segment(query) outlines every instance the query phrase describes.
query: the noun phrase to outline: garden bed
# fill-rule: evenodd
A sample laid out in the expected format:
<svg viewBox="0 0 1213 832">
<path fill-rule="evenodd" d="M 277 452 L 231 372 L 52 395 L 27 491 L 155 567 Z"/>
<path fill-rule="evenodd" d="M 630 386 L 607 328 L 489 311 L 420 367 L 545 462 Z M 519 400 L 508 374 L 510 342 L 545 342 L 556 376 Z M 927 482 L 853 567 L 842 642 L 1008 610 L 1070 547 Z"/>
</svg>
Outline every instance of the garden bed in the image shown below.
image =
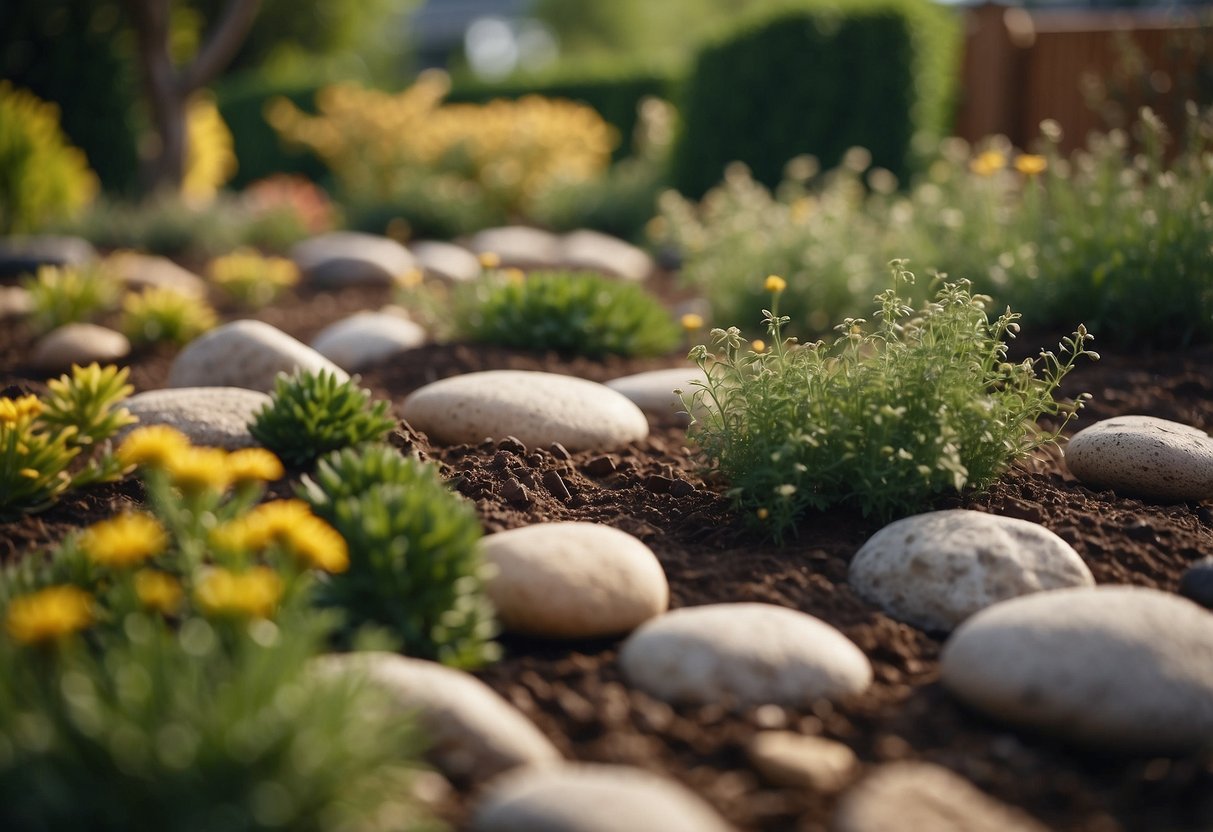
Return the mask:
<svg viewBox="0 0 1213 832">
<path fill-rule="evenodd" d="M 921 759 L 945 765 L 997 798 L 1023 808 L 1050 827 L 1062 830 L 1208 829 L 1213 827 L 1213 763 L 1208 754 L 1157 758 L 1085 752 L 993 722 L 961 706 L 938 684 L 941 638 L 896 622 L 859 598 L 846 583 L 848 560 L 880 524 L 838 510 L 810 516 L 783 548 L 766 543 L 732 512 L 719 484 L 701 476 L 687 448 L 684 429 L 674 419 L 654 423 L 649 439 L 612 453 L 527 447 L 524 453 L 500 443 L 439 448 L 402 423 L 392 437 L 393 444 L 437 461 L 461 493 L 474 501 L 487 533 L 551 520 L 587 520 L 612 525 L 639 537 L 655 552 L 669 579 L 672 608 L 741 600 L 774 603 L 814 614 L 838 628 L 861 648 L 873 664 L 876 679 L 866 694 L 801 710 L 767 706 L 732 715 L 718 706 L 672 707 L 625 685 L 616 662 L 619 640 L 564 644 L 506 637 L 504 659 L 475 673 L 520 709 L 571 759 L 633 764 L 687 783 L 742 830 L 814 830 L 827 828 L 836 797 L 770 785 L 748 762 L 746 746 L 760 729 L 782 728 L 829 737 L 850 745 L 866 765 L 897 759 Z M 1041 454 L 1007 474 L 987 493 L 943 500 L 939 507 L 966 507 L 1039 522 L 1073 545 L 1101 584 L 1126 583 L 1174 591 L 1186 565 L 1213 551 L 1213 510 L 1204 504 L 1154 504 L 1084 487 L 1067 474 L 1057 454 Z M 1062 395 L 1094 394 L 1071 430 L 1117 414 L 1136 413 L 1168 418 L 1207 430 L 1213 428 L 1213 347 L 1142 354 L 1097 344 L 1102 361 L 1081 364 L 1065 379 Z M 362 384 L 398 407 L 405 396 L 429 381 L 463 372 L 501 368 L 546 370 L 599 380 L 680 363 L 683 358 L 601 362 L 467 345 L 425 346 L 362 373 Z M 125 483 L 75 493 L 45 513 L 0 526 L 0 557 L 9 561 L 140 498 L 137 484 Z M 359 290 L 323 295 L 304 291 L 257 316 L 304 340 L 335 319 L 386 302 L 386 290 Z M 30 335 L 20 324 L 0 331 L 0 383 L 38 389 L 43 376 L 22 369 Z M 152 349 L 132 356 L 131 379 L 139 391 L 163 386 L 173 352 Z M 466 819 L 471 797 L 459 783 L 459 795 L 441 803 L 442 814 L 457 827 Z M 1055 335 L 1024 334 L 1014 348 L 1026 355 L 1056 343 Z M 525 500 L 505 485 L 511 479 L 534 480 Z"/>
</svg>

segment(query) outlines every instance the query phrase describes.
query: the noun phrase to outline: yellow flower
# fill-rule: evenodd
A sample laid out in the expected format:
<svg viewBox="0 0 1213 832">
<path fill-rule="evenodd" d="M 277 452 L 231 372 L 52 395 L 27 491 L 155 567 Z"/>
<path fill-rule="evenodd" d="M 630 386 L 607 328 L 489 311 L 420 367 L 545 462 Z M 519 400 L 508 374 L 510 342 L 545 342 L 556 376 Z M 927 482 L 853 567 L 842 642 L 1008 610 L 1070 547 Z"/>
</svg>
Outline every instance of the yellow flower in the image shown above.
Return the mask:
<svg viewBox="0 0 1213 832">
<path fill-rule="evenodd" d="M 208 569 L 199 576 L 195 592 L 196 598 L 203 610 L 213 615 L 262 618 L 268 617 L 280 599 L 283 591 L 281 577 L 269 567 L 259 566 L 238 574 L 222 568 Z"/>
<path fill-rule="evenodd" d="M 765 341 L 761 339 L 756 339 L 751 342 L 751 349 L 756 353 L 763 353 L 766 349 Z"/>
<path fill-rule="evenodd" d="M 770 513 L 768 509 L 764 507 L 757 508 L 756 514 L 757 518 L 761 521 L 766 521 L 769 517 Z"/>
<path fill-rule="evenodd" d="M 262 481 L 273 481 L 281 478 L 285 472 L 280 460 L 271 452 L 263 448 L 246 448 L 233 451 L 226 456 L 227 473 L 235 483 Z"/>
<path fill-rule="evenodd" d="M 49 587 L 34 593 L 16 598 L 10 604 L 5 619 L 6 631 L 13 640 L 22 644 L 37 644 L 55 640 L 86 628 L 93 622 L 93 597 L 76 586 L 63 585 Z"/>
<path fill-rule="evenodd" d="M 697 331 L 703 328 L 704 324 L 704 319 L 699 314 L 693 313 L 686 313 L 681 316 L 680 321 L 682 328 L 689 332 Z"/>
<path fill-rule="evenodd" d="M 218 448 L 190 446 L 168 460 L 164 466 L 169 474 L 173 484 L 184 492 L 194 494 L 204 491 L 211 490 L 222 492 L 232 483 L 232 475 L 227 463 L 228 453 Z"/>
<path fill-rule="evenodd" d="M 9 398 L 0 398 L 0 425 L 26 425 L 42 413 L 43 403 L 34 395 L 26 395 L 15 399 Z"/>
<path fill-rule="evenodd" d="M 978 175 L 988 177 L 1005 167 L 1007 162 L 1005 155 L 998 151 L 988 150 L 981 153 L 970 162 L 970 169 Z"/>
<path fill-rule="evenodd" d="M 336 573 L 345 571 L 349 564 L 348 547 L 343 537 L 333 528 L 311 512 L 307 504 L 299 500 L 279 500 L 261 504 L 243 516 L 214 529 L 209 537 L 213 546 L 231 551 L 245 550 L 259 552 L 276 545 L 287 549 L 306 566 Z"/>
<path fill-rule="evenodd" d="M 764 291 L 775 294 L 783 292 L 787 286 L 786 280 L 776 275 L 770 275 L 765 279 L 764 286 Z"/>
<path fill-rule="evenodd" d="M 511 268 L 504 270 L 503 275 L 507 281 L 516 286 L 525 283 L 526 276 L 524 271 L 519 268 Z"/>
<path fill-rule="evenodd" d="M 500 266 L 501 260 L 497 254 L 492 252 L 484 252 L 479 255 L 479 261 L 482 268 L 487 269 L 494 269 Z"/>
<path fill-rule="evenodd" d="M 165 468 L 173 458 L 189 450 L 191 446 L 188 438 L 181 432 L 166 425 L 152 425 L 136 429 L 126 438 L 118 449 L 117 456 L 124 466 L 139 465 L 155 468 Z"/>
<path fill-rule="evenodd" d="M 102 565 L 120 569 L 135 566 L 164 551 L 168 541 L 167 533 L 158 521 L 150 515 L 130 512 L 92 525 L 85 529 L 80 538 L 80 545 L 92 562 Z"/>
<path fill-rule="evenodd" d="M 1015 167 L 1018 172 L 1027 176 L 1032 177 L 1036 176 L 1044 172 L 1048 166 L 1046 157 L 1041 155 L 1029 154 L 1022 154 L 1015 159 Z"/>
<path fill-rule="evenodd" d="M 170 574 L 158 571 L 140 570 L 134 574 L 134 586 L 137 597 L 143 606 L 166 616 L 171 615 L 178 609 L 183 598 L 183 592 L 180 582 Z"/>
</svg>

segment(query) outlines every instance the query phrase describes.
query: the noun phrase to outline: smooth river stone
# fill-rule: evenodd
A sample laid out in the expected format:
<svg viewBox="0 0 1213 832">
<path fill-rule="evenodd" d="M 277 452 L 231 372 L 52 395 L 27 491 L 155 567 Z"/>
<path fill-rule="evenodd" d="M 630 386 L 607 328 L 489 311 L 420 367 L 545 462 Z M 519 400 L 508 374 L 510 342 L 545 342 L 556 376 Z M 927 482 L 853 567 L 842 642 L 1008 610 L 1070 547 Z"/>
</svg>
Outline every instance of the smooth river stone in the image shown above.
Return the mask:
<svg viewBox="0 0 1213 832">
<path fill-rule="evenodd" d="M 1065 448 L 1065 461 L 1071 473 L 1082 482 L 1097 488 L 1105 488 L 1124 494 L 1166 501 L 1199 500 L 1213 496 L 1213 438 L 1198 428 L 1173 421 L 1146 416 L 1131 415 L 1111 418 L 1096 423 L 1074 434 Z"/>
<path fill-rule="evenodd" d="M 865 598 L 879 605 L 890 616 L 929 631 L 948 631 L 979 610 L 998 602 L 1041 590 L 1095 585 L 1094 577 L 1074 548 L 1045 527 L 1027 521 L 963 509 L 927 513 L 901 519 L 881 529 L 860 548 L 850 564 L 848 581 Z"/>
<path fill-rule="evenodd" d="M 81 266 L 97 260 L 97 253 L 91 243 L 80 237 L 52 235 L 31 235 L 23 236 L 0 237 L 0 277 L 12 277 L 34 274 L 40 266 Z"/>
<path fill-rule="evenodd" d="M 345 371 L 313 349 L 267 323 L 255 320 L 238 320 L 213 329 L 188 344 L 176 357 L 170 369 L 168 387 L 205 387 L 228 386 L 271 392 L 278 373 L 292 374 L 297 371 L 313 371 L 327 370 L 343 381 L 350 378 Z"/>
<path fill-rule="evenodd" d="M 151 424 L 166 424 L 182 432 L 196 445 L 226 448 L 231 450 L 258 445 L 249 430 L 249 424 L 260 410 L 271 403 L 271 397 L 263 392 L 233 387 L 193 387 L 153 390 L 139 393 L 131 397 L 124 403 L 130 412 L 139 419 L 139 423 L 123 429 L 118 438 L 136 427 Z"/>
<path fill-rule="evenodd" d="M 625 676 L 636 686 L 667 702 L 726 704 L 738 708 L 769 703 L 795 707 L 809 706 L 817 699 L 833 699 L 863 692 L 872 682 L 872 667 L 861 650 L 834 627 L 810 615 L 789 608 L 759 603 L 725 603 L 674 610 L 643 625 L 625 641 L 618 658 Z"/>
<path fill-rule="evenodd" d="M 1038 593 L 997 604 L 971 617 L 955 631 L 942 650 L 942 683 L 958 698 L 989 715 L 1084 744 L 1153 753 L 1183 752 L 1206 744 L 1213 735 L 1213 614 L 1174 594 L 1142 587 L 1103 586 Z"/>
<path fill-rule="evenodd" d="M 417 267 L 417 261 L 403 245 L 387 237 L 352 231 L 337 231 L 314 237 L 296 244 L 290 252 L 306 283 L 317 288 L 337 289 L 357 285 L 373 285 L 390 286 L 403 276 Z"/>
<path fill-rule="evenodd" d="M 1007 805 L 982 792 L 964 778 L 941 766 L 920 761 L 900 761 L 879 766 L 843 796 L 836 810 L 831 828 L 832 832 L 1005 832 L 1048 832 L 1048 828 L 1018 808 Z"/>
<path fill-rule="evenodd" d="M 1181 577 L 1178 588 L 1179 594 L 1209 609 L 1213 609 L 1213 556 L 1207 556 L 1189 565 Z"/>
<path fill-rule="evenodd" d="M 478 258 L 466 249 L 453 243 L 426 240 L 413 243 L 408 247 L 427 278 L 442 280 L 458 283 L 474 280 L 483 272 Z"/>
<path fill-rule="evenodd" d="M 421 326 L 399 315 L 386 312 L 364 311 L 333 323 L 317 334 L 311 343 L 312 348 L 347 371 L 356 372 L 389 357 L 422 344 L 426 338 L 426 332 Z"/>
<path fill-rule="evenodd" d="M 540 767 L 558 764 L 563 758 L 547 738 L 516 708 L 471 674 L 436 663 L 385 652 L 366 652 L 326 655 L 316 660 L 319 673 L 358 674 L 389 695 L 402 714 L 414 715 L 428 742 L 426 758 L 446 776 L 480 783 L 517 766 Z"/>
<path fill-rule="evenodd" d="M 402 405 L 403 418 L 438 444 L 476 444 L 487 438 L 515 437 L 529 447 L 546 447 L 558 442 L 570 451 L 615 449 L 648 436 L 648 423 L 642 411 L 624 396 L 596 382 L 564 375 L 527 371 L 499 370 L 463 374 L 428 384 L 408 396 Z"/>
<path fill-rule="evenodd" d="M 480 230 L 466 244 L 476 254 L 494 254 L 499 258 L 501 267 L 515 267 L 525 269 L 552 269 L 561 265 L 562 249 L 560 239 L 548 231 L 524 226 L 508 226 Z"/>
<path fill-rule="evenodd" d="M 33 312 L 34 308 L 33 297 L 29 291 L 21 286 L 0 286 L 0 320 L 24 317 Z"/>
<path fill-rule="evenodd" d="M 166 289 L 191 298 L 202 299 L 207 296 L 207 283 L 200 277 L 164 257 L 147 255 L 129 251 L 120 251 L 108 256 L 105 261 L 105 267 L 133 291 L 153 288 Z"/>
<path fill-rule="evenodd" d="M 854 779 L 860 767 L 858 757 L 849 746 L 831 739 L 787 731 L 768 730 L 756 733 L 747 746 L 747 756 L 755 768 L 769 781 L 776 785 L 809 790 L 825 794 L 838 792 Z"/>
<path fill-rule="evenodd" d="M 699 797 L 679 783 L 640 768 L 600 764 L 567 764 L 543 769 L 521 769 L 508 773 L 490 783 L 474 811 L 470 829 L 474 832 L 730 832 L 733 828 Z"/>
<path fill-rule="evenodd" d="M 36 368 L 49 371 L 66 370 L 73 364 L 86 365 L 95 362 L 103 364 L 117 362 L 129 355 L 132 348 L 128 338 L 119 332 L 92 323 L 70 323 L 52 330 L 38 340 L 31 349 L 30 362 Z"/>
<path fill-rule="evenodd" d="M 622 530 L 589 522 L 559 522 L 538 524 L 496 533 L 483 539 L 484 559 L 497 569 L 486 590 L 506 631 L 550 638 L 595 638 L 627 632 L 667 610 L 669 593 L 666 577 L 655 555 L 645 544 Z"/>
<path fill-rule="evenodd" d="M 569 268 L 593 271 L 628 281 L 639 282 L 649 277 L 654 270 L 654 263 L 651 257 L 643 250 L 618 238 L 588 229 L 569 232 L 561 238 L 561 257 L 562 265 Z"/>
<path fill-rule="evenodd" d="M 606 386 L 626 396 L 645 412 L 657 417 L 670 417 L 676 415 L 687 418 L 682 401 L 673 391 L 680 390 L 689 398 L 698 388 L 691 386 L 693 380 L 707 381 L 699 367 L 689 367 L 649 371 L 617 378 L 605 382 Z"/>
</svg>

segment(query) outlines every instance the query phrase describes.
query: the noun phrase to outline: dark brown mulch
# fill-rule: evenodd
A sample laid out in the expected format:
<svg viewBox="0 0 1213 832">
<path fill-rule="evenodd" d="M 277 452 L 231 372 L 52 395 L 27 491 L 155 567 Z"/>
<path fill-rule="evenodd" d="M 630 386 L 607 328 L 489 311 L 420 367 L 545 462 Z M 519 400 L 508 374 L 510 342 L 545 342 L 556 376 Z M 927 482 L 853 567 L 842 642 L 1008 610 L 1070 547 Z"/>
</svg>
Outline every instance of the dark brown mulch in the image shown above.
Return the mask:
<svg viewBox="0 0 1213 832">
<path fill-rule="evenodd" d="M 569 758 L 633 764 L 688 783 L 742 830 L 817 830 L 827 828 L 835 797 L 771 786 L 746 762 L 746 744 L 759 729 L 785 728 L 832 737 L 850 745 L 867 765 L 908 757 L 947 765 L 999 799 L 1021 806 L 1055 830 L 1113 831 L 1213 829 L 1213 758 L 1208 754 L 1155 758 L 1079 751 L 1030 732 L 1013 731 L 957 705 L 938 684 L 939 637 L 895 622 L 856 596 L 845 582 L 849 559 L 879 525 L 846 511 L 806 517 L 794 542 L 778 549 L 733 514 L 720 486 L 700 474 L 679 425 L 656 423 L 649 439 L 612 453 L 566 453 L 560 448 L 516 448 L 508 442 L 440 448 L 402 423 L 392 442 L 440 462 L 458 490 L 475 502 L 487 532 L 555 519 L 577 519 L 608 523 L 634 534 L 653 548 L 668 574 L 674 608 L 723 601 L 764 601 L 807 611 L 842 629 L 873 661 L 877 679 L 869 692 L 848 701 L 802 709 L 764 707 L 733 715 L 715 707 L 671 707 L 626 686 L 615 663 L 619 640 L 565 644 L 506 638 L 506 658 L 477 675 L 525 712 Z M 1055 454 L 1041 454 L 982 494 L 940 500 L 940 507 L 964 506 L 1039 522 L 1073 544 L 1101 583 L 1132 583 L 1174 591 L 1185 565 L 1213 551 L 1213 511 L 1208 504 L 1158 505 L 1075 484 Z M 1213 430 L 1213 348 L 1170 352 L 1105 354 L 1102 362 L 1081 366 L 1065 384 L 1068 395 L 1089 390 L 1095 397 L 1074 428 L 1120 413 L 1143 413 Z M 365 373 L 364 384 L 395 402 L 428 381 L 461 372 L 497 368 L 543 369 L 601 379 L 674 363 L 680 360 L 598 362 L 459 345 L 418 349 Z M 139 498 L 130 484 L 90 489 L 37 516 L 0 526 L 0 557 L 10 559 Z M 291 300 L 260 316 L 305 339 L 326 322 L 382 301 L 373 291 Z M 38 385 L 20 358 L 28 337 L 18 326 L 0 334 L 0 382 Z M 171 353 L 158 351 L 135 358 L 132 376 L 140 390 L 163 384 Z M 467 817 L 470 796 L 464 793 L 445 813 L 457 826 Z M 1023 348 L 1055 343 L 1024 334 Z"/>
</svg>

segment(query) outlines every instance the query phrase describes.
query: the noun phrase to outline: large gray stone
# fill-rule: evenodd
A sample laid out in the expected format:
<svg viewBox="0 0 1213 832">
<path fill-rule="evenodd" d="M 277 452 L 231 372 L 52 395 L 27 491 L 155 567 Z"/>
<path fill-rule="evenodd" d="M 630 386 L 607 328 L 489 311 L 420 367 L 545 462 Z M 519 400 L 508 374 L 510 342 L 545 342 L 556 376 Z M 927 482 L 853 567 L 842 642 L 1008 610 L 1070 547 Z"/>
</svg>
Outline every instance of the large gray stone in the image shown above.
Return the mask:
<svg viewBox="0 0 1213 832">
<path fill-rule="evenodd" d="M 660 418 L 679 417 L 689 422 L 682 400 L 674 391 L 679 390 L 689 399 L 697 389 L 690 383 L 697 380 L 706 383 L 707 379 L 699 367 L 690 367 L 648 371 L 612 379 L 606 382 L 606 386 L 622 394 L 639 406 L 644 412 Z"/>
<path fill-rule="evenodd" d="M 1200 429 L 1173 421 L 1146 416 L 1130 415 L 1102 420 L 1075 434 L 1065 447 L 1065 461 L 1072 474 L 1081 481 L 1096 488 L 1107 488 L 1120 493 L 1167 501 L 1204 499 L 1213 496 L 1213 439 Z"/>
<path fill-rule="evenodd" d="M 110 254 L 105 261 L 105 268 L 132 290 L 140 290 L 152 288 L 166 289 L 191 298 L 202 299 L 207 296 L 207 284 L 202 278 L 166 258 L 127 251 Z"/>
<path fill-rule="evenodd" d="M 271 397 L 267 393 L 236 387 L 192 387 L 152 390 L 136 394 L 126 401 L 125 405 L 131 413 L 139 419 L 139 424 L 123 429 L 117 440 L 135 427 L 152 424 L 166 424 L 184 433 L 195 445 L 217 447 L 233 450 L 258 445 L 249 430 L 249 424 L 260 410 L 271 403 Z"/>
<path fill-rule="evenodd" d="M 408 246 L 426 278 L 443 280 L 456 283 L 472 281 L 481 275 L 482 269 L 478 258 L 468 250 L 455 244 L 439 241 L 417 241 Z"/>
<path fill-rule="evenodd" d="M 228 386 L 268 392 L 272 390 L 278 373 L 327 370 L 343 381 L 350 378 L 345 371 L 316 351 L 269 324 L 254 320 L 238 320 L 212 330 L 189 343 L 177 356 L 169 370 L 168 387 L 205 387 Z"/>
<path fill-rule="evenodd" d="M 403 245 L 387 237 L 351 231 L 338 231 L 317 236 L 296 244 L 289 254 L 298 266 L 305 282 L 314 287 L 335 289 L 356 285 L 393 285 L 407 273 L 417 268 L 417 261 Z"/>
<path fill-rule="evenodd" d="M 509 226 L 481 230 L 473 235 L 466 245 L 476 254 L 495 254 L 500 260 L 500 266 L 504 268 L 513 267 L 525 269 L 550 269 L 558 267 L 562 260 L 562 247 L 560 239 L 549 232 L 540 229 L 523 226 Z"/>
<path fill-rule="evenodd" d="M 312 348 L 349 372 L 357 372 L 394 355 L 422 344 L 426 339 L 425 330 L 419 325 L 397 314 L 383 312 L 363 311 L 331 324 L 316 335 L 311 344 Z"/>
<path fill-rule="evenodd" d="M 655 268 L 652 258 L 643 250 L 620 239 L 593 230 L 581 229 L 562 236 L 560 258 L 563 265 L 569 268 L 597 272 L 628 281 L 643 281 L 651 275 Z"/>
<path fill-rule="evenodd" d="M 30 364 L 39 369 L 49 371 L 65 370 L 74 364 L 85 365 L 95 362 L 103 364 L 117 362 L 129 355 L 132 346 L 126 336 L 119 332 L 92 323 L 71 323 L 59 327 L 42 336 L 33 346 L 30 356 Z"/>
<path fill-rule="evenodd" d="M 35 273 L 39 266 L 81 266 L 97 260 L 97 252 L 88 241 L 78 237 L 51 235 L 30 235 L 24 236 L 0 237 L 0 279 Z"/>
</svg>

